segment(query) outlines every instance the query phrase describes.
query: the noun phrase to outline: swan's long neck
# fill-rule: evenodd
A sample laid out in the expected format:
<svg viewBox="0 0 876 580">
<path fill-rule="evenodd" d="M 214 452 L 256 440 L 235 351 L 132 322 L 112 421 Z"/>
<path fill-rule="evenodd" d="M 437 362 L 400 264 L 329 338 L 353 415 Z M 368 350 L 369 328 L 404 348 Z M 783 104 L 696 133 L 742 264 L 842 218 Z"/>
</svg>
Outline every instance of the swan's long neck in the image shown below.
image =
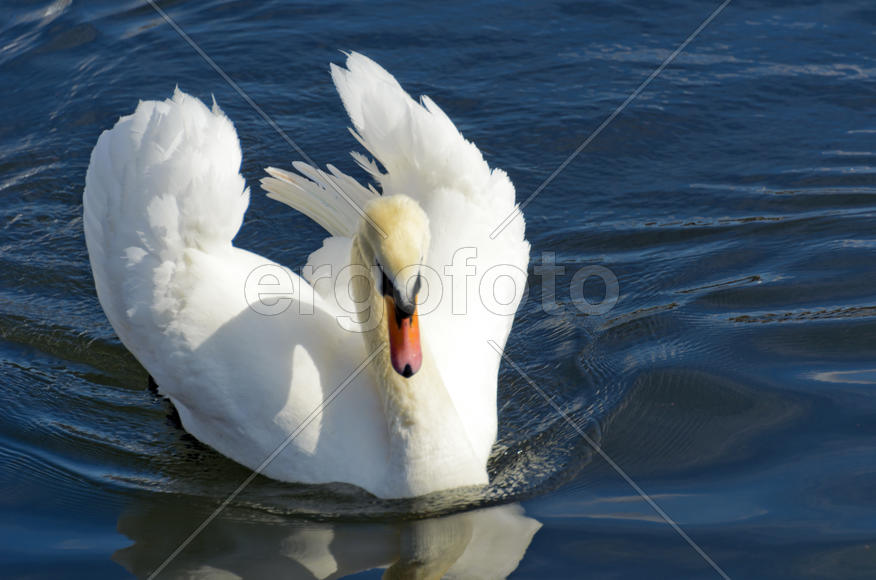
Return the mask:
<svg viewBox="0 0 876 580">
<path fill-rule="evenodd" d="M 380 349 L 369 369 L 375 378 L 382 399 L 389 437 L 389 453 L 386 477 L 399 496 L 414 496 L 438 489 L 484 484 L 488 482 L 486 467 L 477 457 L 466 434 L 466 430 L 442 380 L 428 347 L 428 336 L 422 337 L 423 362 L 419 371 L 410 378 L 404 378 L 392 368 L 386 319 L 385 303 L 370 278 L 356 276 L 351 279 L 351 292 L 357 304 L 367 300 L 370 308 L 360 314 L 361 321 L 370 320 L 363 335 L 368 354 Z M 356 236 L 352 244 L 351 265 L 368 268 L 375 263 L 373 257 Z"/>
</svg>

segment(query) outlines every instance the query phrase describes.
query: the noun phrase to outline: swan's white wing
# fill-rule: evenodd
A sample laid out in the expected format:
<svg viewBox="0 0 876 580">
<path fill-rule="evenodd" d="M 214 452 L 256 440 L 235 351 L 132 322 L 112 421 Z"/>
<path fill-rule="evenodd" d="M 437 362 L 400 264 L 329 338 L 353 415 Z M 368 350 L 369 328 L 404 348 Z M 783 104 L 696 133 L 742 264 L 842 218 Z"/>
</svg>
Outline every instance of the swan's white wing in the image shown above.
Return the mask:
<svg viewBox="0 0 876 580">
<path fill-rule="evenodd" d="M 421 293 L 420 313 L 424 344 L 436 362 L 475 449 L 486 460 L 496 434 L 496 384 L 500 357 L 487 341 L 504 346 L 525 287 L 529 250 L 522 216 L 512 221 L 494 241 L 489 235 L 516 207 L 514 186 L 502 169 L 491 169 L 476 146 L 465 139 L 438 106 L 426 96 L 417 104 L 389 73 L 368 58 L 354 52 L 348 56 L 346 68 L 332 66 L 332 77 L 355 129 L 353 134 L 381 165 L 355 152 L 352 157 L 380 184 L 383 194 L 405 194 L 417 200 L 430 218 L 431 252 L 423 261 L 428 268 L 423 273 L 428 290 Z M 329 266 L 332 276 L 318 280 L 304 274 L 328 300 L 339 298 L 336 289 L 346 287 L 336 273 L 348 263 L 349 239 L 357 229 L 361 207 L 377 193 L 330 166 L 328 174 L 304 163 L 295 163 L 300 176 L 272 168 L 262 183 L 269 195 L 308 215 L 333 235 L 311 256 L 307 266 L 315 269 Z"/>
<path fill-rule="evenodd" d="M 366 189 L 352 178 L 329 164 L 327 173 L 302 162 L 296 161 L 292 165 L 301 175 L 273 167 L 265 168 L 270 177 L 262 178 L 261 185 L 268 193 L 268 197 L 284 203 L 308 216 L 320 225 L 333 236 L 352 237 L 358 227 L 363 208 L 369 200 L 379 195 L 372 189 Z"/>
<path fill-rule="evenodd" d="M 187 252 L 220 252 L 228 250 L 242 222 L 249 200 L 249 191 L 238 171 L 242 157 L 233 125 L 215 105 L 212 113 L 199 101 L 177 90 L 172 100 L 141 102 L 134 114 L 121 118 L 113 129 L 102 134 L 91 155 L 83 198 L 86 241 L 97 290 L 102 306 L 120 338 L 135 354 L 152 352 L 160 346 L 153 343 L 184 306 L 185 298 L 181 288 L 175 287 L 178 257 Z"/>
<path fill-rule="evenodd" d="M 261 186 L 271 198 L 286 204 L 309 217 L 332 235 L 323 241 L 321 247 L 310 255 L 301 274 L 326 301 L 329 306 L 336 309 L 336 314 L 347 318 L 356 309 L 349 298 L 347 291 L 350 274 L 346 268 L 349 264 L 352 237 L 359 226 L 362 208 L 373 198 L 379 195 L 373 188 L 366 188 L 330 164 L 327 173 L 302 162 L 294 162 L 293 166 L 301 175 L 273 167 L 265 168 L 270 176 L 261 179 Z M 350 319 L 347 327 L 352 328 L 356 324 Z"/>
<path fill-rule="evenodd" d="M 385 171 L 359 154 L 353 155 L 381 186 L 384 194 L 405 194 L 417 200 L 430 218 L 431 248 L 425 263 L 432 269 L 434 282 L 440 281 L 443 291 L 439 301 L 434 294 L 420 305 L 424 341 L 436 360 L 445 383 L 475 443 L 486 456 L 495 437 L 495 414 L 484 410 L 494 409 L 499 356 L 486 342 L 492 340 L 504 347 L 525 284 L 529 253 L 522 216 L 511 223 L 494 241 L 489 237 L 494 228 L 516 208 L 514 187 L 503 170 L 489 168 L 478 148 L 462 136 L 450 120 L 428 96 L 416 103 L 389 73 L 363 55 L 350 53 L 345 68 L 332 66 L 333 79 L 354 126 L 357 139 L 380 163 Z"/>
<path fill-rule="evenodd" d="M 288 437 L 365 358 L 361 336 L 341 330 L 330 307 L 302 279 L 266 259 L 232 246 L 232 239 L 240 226 L 250 195 L 239 172 L 241 157 L 237 136 L 230 121 L 215 106 L 212 112 L 199 101 L 178 91 L 170 101 L 141 103 L 135 112 L 101 135 L 91 157 L 83 199 L 86 240 L 100 302 L 121 340 L 153 376 L 178 409 L 184 426 L 197 438 L 244 465 L 255 468 Z M 375 469 L 386 447 L 385 421 L 371 382 L 364 373 L 263 471 L 276 479 L 310 482 L 347 481 L 371 489 L 384 476 Z M 259 267 L 267 267 L 263 274 L 284 280 L 294 299 L 284 311 L 254 310 L 246 286 Z"/>
</svg>

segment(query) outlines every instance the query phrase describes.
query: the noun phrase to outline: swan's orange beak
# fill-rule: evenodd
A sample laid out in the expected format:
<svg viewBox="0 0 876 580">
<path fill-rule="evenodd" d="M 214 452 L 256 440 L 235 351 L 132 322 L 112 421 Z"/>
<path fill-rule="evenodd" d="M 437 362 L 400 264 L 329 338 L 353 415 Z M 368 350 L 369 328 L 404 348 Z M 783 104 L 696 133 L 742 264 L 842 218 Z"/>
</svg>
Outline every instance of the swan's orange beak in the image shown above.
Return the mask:
<svg viewBox="0 0 876 580">
<path fill-rule="evenodd" d="M 422 354 L 417 311 L 415 307 L 412 314 L 408 314 L 397 307 L 394 298 L 390 295 L 384 295 L 386 307 L 389 338 L 391 363 L 396 372 L 406 378 L 410 377 L 420 369 L 422 362 Z"/>
</svg>

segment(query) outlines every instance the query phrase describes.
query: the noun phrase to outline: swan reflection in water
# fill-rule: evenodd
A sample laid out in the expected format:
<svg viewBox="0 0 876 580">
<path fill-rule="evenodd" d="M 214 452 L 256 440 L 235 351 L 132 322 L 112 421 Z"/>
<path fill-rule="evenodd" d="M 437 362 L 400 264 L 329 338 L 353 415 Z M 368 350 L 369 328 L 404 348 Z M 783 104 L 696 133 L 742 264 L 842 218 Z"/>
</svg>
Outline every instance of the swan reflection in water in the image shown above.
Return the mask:
<svg viewBox="0 0 876 580">
<path fill-rule="evenodd" d="M 264 513 L 223 513 L 206 527 L 159 575 L 164 578 L 256 578 L 333 579 L 372 569 L 384 569 L 383 579 L 465 578 L 502 579 L 516 569 L 541 523 L 526 516 L 520 504 L 510 504 L 436 518 L 387 523 L 331 523 L 296 520 Z M 137 577 L 148 577 L 210 511 L 195 514 L 190 506 L 174 503 L 129 511 L 120 518 L 118 530 L 134 541 L 133 545 L 115 552 L 113 559 Z"/>
</svg>

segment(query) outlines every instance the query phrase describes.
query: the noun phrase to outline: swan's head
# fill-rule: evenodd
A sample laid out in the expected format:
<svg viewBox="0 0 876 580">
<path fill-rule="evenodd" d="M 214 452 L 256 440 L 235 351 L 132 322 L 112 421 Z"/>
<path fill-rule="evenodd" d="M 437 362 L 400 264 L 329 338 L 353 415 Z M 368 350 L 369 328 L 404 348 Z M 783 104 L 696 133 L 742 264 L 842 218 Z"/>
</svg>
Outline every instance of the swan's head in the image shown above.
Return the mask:
<svg viewBox="0 0 876 580">
<path fill-rule="evenodd" d="M 421 267 L 429 247 L 429 222 L 425 213 L 416 201 L 404 195 L 377 197 L 363 208 L 367 219 L 362 220 L 359 232 L 359 239 L 363 252 L 369 254 L 377 267 L 373 288 L 382 296 L 386 314 L 384 318 L 393 369 L 407 379 L 419 370 L 422 360 L 417 309 L 417 295 L 421 286 Z"/>
</svg>

